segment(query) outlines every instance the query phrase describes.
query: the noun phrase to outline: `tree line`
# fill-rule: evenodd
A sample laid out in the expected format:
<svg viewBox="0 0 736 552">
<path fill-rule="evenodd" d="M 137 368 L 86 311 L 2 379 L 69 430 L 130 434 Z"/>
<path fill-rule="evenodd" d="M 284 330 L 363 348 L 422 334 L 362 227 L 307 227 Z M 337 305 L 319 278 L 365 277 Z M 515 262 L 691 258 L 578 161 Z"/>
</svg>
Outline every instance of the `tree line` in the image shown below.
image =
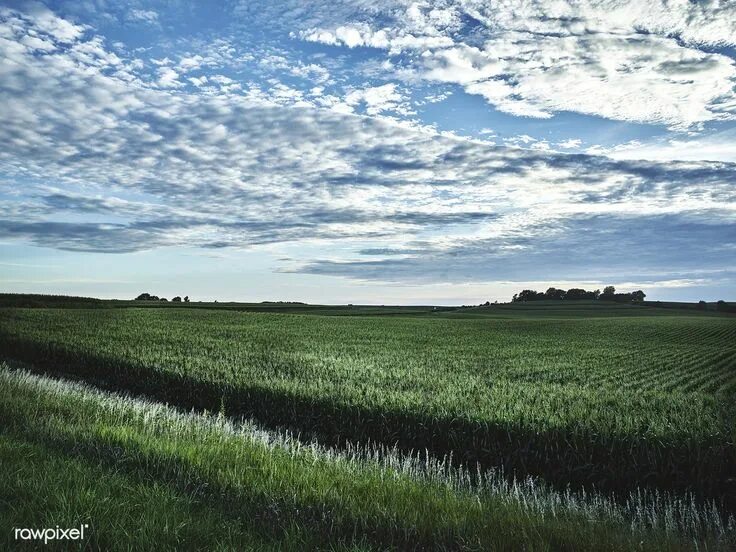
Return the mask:
<svg viewBox="0 0 736 552">
<path fill-rule="evenodd" d="M 616 293 L 615 286 L 606 286 L 602 292 L 599 290 L 590 291 L 579 288 L 573 288 L 566 290 L 550 287 L 544 292 L 540 292 L 533 290 L 525 289 L 513 296 L 512 302 L 522 302 L 542 300 L 599 300 L 621 302 L 641 302 L 645 299 L 646 295 L 643 291 L 639 290 L 627 293 Z"/>
<path fill-rule="evenodd" d="M 164 297 L 160 297 L 147 293 L 142 293 L 134 299 L 140 301 L 157 301 L 166 302 L 169 300 Z M 172 298 L 171 302 L 184 302 L 188 303 L 190 298 L 186 295 L 183 299 L 179 296 Z"/>
</svg>

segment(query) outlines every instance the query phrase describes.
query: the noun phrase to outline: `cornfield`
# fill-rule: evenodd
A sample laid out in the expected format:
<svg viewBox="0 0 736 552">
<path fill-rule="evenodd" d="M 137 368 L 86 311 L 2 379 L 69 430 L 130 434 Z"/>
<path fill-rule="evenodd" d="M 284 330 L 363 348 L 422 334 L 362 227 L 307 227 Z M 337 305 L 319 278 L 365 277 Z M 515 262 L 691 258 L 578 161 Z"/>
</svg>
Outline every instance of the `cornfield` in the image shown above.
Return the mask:
<svg viewBox="0 0 736 552">
<path fill-rule="evenodd" d="M 506 507 L 535 503 L 535 487 L 545 497 L 545 504 L 579 504 L 578 514 L 592 504 L 605 504 L 606 520 L 636 528 L 635 533 L 667 525 L 663 520 L 688 518 L 682 512 L 716 512 L 720 530 L 683 529 L 687 522 L 669 521 L 676 533 L 703 542 L 722 542 L 736 495 L 736 320 L 726 316 L 609 316 L 555 318 L 517 312 L 515 316 L 317 316 L 200 309 L 2 309 L 0 312 L 0 346 L 6 358 L 23 362 L 24 370 L 84 381 L 108 392 L 124 392 L 205 416 L 216 414 L 298 436 L 290 440 L 310 443 L 321 450 L 319 458 L 350 458 L 361 470 L 397 470 L 397 465 L 411 465 L 411 481 L 439 472 L 435 465 L 442 463 L 443 497 L 492 489 L 493 503 L 516 496 Z M 424 542 L 440 537 L 429 533 L 369 540 L 375 545 Z M 447 543 L 460 542 L 456 528 L 443 537 Z M 447 487 L 446 480 L 462 480 L 464 487 Z M 419 470 L 420 458 L 436 468 Z M 537 508 L 534 515 L 550 516 L 549 509 Z M 236 463 L 221 469 L 240 470 Z"/>
</svg>

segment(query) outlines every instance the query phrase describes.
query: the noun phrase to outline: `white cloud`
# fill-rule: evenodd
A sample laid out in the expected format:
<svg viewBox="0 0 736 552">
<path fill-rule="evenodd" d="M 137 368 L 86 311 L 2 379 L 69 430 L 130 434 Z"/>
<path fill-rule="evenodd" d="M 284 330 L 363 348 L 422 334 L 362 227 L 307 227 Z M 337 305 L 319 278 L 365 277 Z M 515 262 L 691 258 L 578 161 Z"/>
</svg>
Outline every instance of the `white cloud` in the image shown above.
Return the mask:
<svg viewBox="0 0 736 552">
<path fill-rule="evenodd" d="M 358 90 L 353 90 L 346 95 L 343 101 L 348 105 L 353 107 L 361 103 L 365 103 L 365 110 L 368 115 L 377 115 L 385 111 L 395 111 L 405 113 L 408 109 L 401 104 L 404 102 L 402 95 L 398 92 L 394 83 L 387 84 Z"/>
<path fill-rule="evenodd" d="M 547 118 L 557 111 L 573 111 L 618 120 L 660 124 L 679 129 L 696 127 L 707 121 L 736 119 L 736 63 L 730 57 L 700 49 L 704 45 L 736 45 L 736 4 L 709 2 L 643 2 L 621 0 L 593 1 L 512 0 L 492 4 L 471 0 L 445 1 L 440 8 L 427 2 L 387 2 L 379 9 L 370 9 L 358 1 L 351 16 L 363 20 L 357 24 L 344 9 L 336 9 L 337 16 L 326 15 L 325 25 L 301 31 L 296 34 L 306 40 L 351 47 L 368 46 L 385 49 L 389 56 L 404 55 L 412 70 L 407 77 L 462 85 L 468 93 L 480 95 L 501 111 L 520 116 Z M 339 16 L 346 18 L 341 24 L 328 22 Z M 464 28 L 464 16 L 476 23 Z"/>
<path fill-rule="evenodd" d="M 597 146 L 593 151 L 598 154 L 604 154 L 616 159 L 628 160 L 643 159 L 658 161 L 716 161 L 736 163 L 736 130 L 732 129 L 705 136 L 682 137 L 662 139 L 643 143 L 638 140 L 634 140 L 614 146 L 606 147 Z"/>
<path fill-rule="evenodd" d="M 28 6 L 29 10 L 28 14 L 32 19 L 37 30 L 42 33 L 46 34 L 55 40 L 65 44 L 73 42 L 82 36 L 86 28 L 85 26 L 74 24 L 64 19 L 57 17 L 54 13 L 44 6 L 40 4 L 33 3 Z"/>
<path fill-rule="evenodd" d="M 158 85 L 165 88 L 176 87 L 181 86 L 181 82 L 178 79 L 178 73 L 173 69 L 169 67 L 160 67 L 158 70 Z"/>
<path fill-rule="evenodd" d="M 309 41 L 333 45 L 344 45 L 350 48 L 354 48 L 360 46 L 364 46 L 378 48 L 385 48 L 389 46 L 389 42 L 385 31 L 382 30 L 374 31 L 366 26 L 349 25 L 351 26 L 339 26 L 332 31 L 324 30 L 313 30 L 300 33 L 301 37 Z"/>
<path fill-rule="evenodd" d="M 441 102 L 450 97 L 453 93 L 449 92 L 442 92 L 429 95 L 425 97 L 424 102 L 429 103 L 437 103 Z M 421 102 L 418 103 L 421 104 Z"/>
<path fill-rule="evenodd" d="M 178 65 L 178 69 L 183 72 L 188 72 L 193 70 L 198 69 L 202 66 L 204 59 L 201 55 L 194 55 L 192 56 L 186 56 L 180 59 Z"/>
<path fill-rule="evenodd" d="M 549 143 L 524 134 L 515 138 L 524 148 L 497 147 L 405 122 L 337 113 L 359 107 L 376 114 L 403 109 L 403 90 L 393 83 L 357 89 L 342 98 L 324 91 L 308 93 L 274 80 L 262 89 L 224 75 L 208 74 L 207 80 L 187 81 L 207 87 L 206 93 L 179 85 L 179 63 L 165 58 L 154 69 L 111 54 L 98 37 L 81 35 L 70 43 L 46 35 L 55 48 L 45 52 L 22 44 L 23 37 L 40 34 L 35 18 L 5 13 L 0 28 L 0 185 L 14 193 L 3 200 L 0 236 L 73 250 L 128 251 L 164 246 L 241 247 L 280 242 L 358 243 L 370 240 L 421 254 L 403 256 L 405 261 L 429 256 L 417 265 L 393 264 L 394 277 L 424 271 L 430 279 L 467 270 L 468 278 L 487 278 L 489 269 L 511 271 L 510 256 L 522 251 L 538 268 L 571 252 L 582 257 L 607 246 L 611 235 L 647 252 L 635 260 L 644 263 L 656 257 L 652 237 L 664 231 L 670 251 L 678 250 L 677 238 L 690 245 L 681 249 L 694 258 L 692 251 L 733 227 L 736 205 L 733 183 L 736 164 L 630 162 L 583 155 L 574 156 L 551 153 Z M 448 14 L 428 18 L 439 31 L 456 23 Z M 324 265 L 313 270 L 355 274 L 357 269 Z M 707 263 L 723 252 L 703 250 Z M 385 265 L 364 272 L 376 279 Z M 45 26 L 63 28 L 46 17 Z M 689 243 L 688 231 L 699 238 Z"/>
<path fill-rule="evenodd" d="M 191 77 L 187 79 L 190 82 L 195 86 L 198 87 L 202 87 L 206 85 L 208 81 L 208 79 L 205 75 L 201 77 Z"/>
<path fill-rule="evenodd" d="M 572 149 L 579 148 L 582 144 L 582 140 L 578 139 L 569 139 L 558 143 L 557 142 L 556 146 L 563 149 Z"/>
<path fill-rule="evenodd" d="M 317 64 L 312 63 L 308 64 L 300 63 L 290 68 L 290 74 L 306 79 L 312 80 L 317 83 L 324 83 L 329 80 L 330 74 L 328 70 Z"/>
<path fill-rule="evenodd" d="M 25 35 L 20 41 L 20 43 L 29 48 L 33 50 L 38 50 L 48 52 L 55 50 L 56 48 L 52 42 L 45 40 L 39 38 L 35 36 L 31 36 Z"/>
<path fill-rule="evenodd" d="M 157 25 L 159 21 L 159 17 L 158 13 L 152 10 L 135 9 L 131 9 L 126 16 L 128 20 L 137 22 L 141 22 L 152 25 Z"/>
</svg>

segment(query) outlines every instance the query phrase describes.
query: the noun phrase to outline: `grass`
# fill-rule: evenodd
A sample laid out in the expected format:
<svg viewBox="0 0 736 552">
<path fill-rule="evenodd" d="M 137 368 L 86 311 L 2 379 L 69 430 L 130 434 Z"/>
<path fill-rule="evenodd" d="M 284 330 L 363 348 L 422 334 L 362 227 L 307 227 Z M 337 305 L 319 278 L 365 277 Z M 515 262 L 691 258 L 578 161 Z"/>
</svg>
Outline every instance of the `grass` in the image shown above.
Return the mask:
<svg viewBox="0 0 736 552">
<path fill-rule="evenodd" d="M 235 423 L 220 415 L 184 413 L 158 403 L 142 401 L 12 369 L 0 365 L 0 458 L 0 524 L 7 547 L 17 544 L 7 538 L 13 527 L 73 526 L 88 521 L 92 529 L 88 547 L 114 550 L 147 547 L 154 543 L 161 549 L 310 549 L 623 550 L 727 550 L 736 543 L 735 520 L 725 520 L 716 510 L 671 497 L 642 494 L 630 496 L 624 506 L 593 494 L 559 493 L 534 480 L 509 483 L 494 472 L 482 472 L 475 477 L 442 461 L 361 447 L 339 451 L 303 444 L 285 435 L 266 432 L 249 423 Z"/>
<path fill-rule="evenodd" d="M 734 398 L 736 394 L 736 320 L 728 317 L 664 316 L 551 319 L 528 316 L 509 319 L 463 319 L 416 317 L 333 317 L 217 311 L 198 309 L 5 309 L 0 316 L 0 345 L 7 356 L 32 363 L 41 370 L 81 377 L 112 389 L 122 389 L 183 407 L 250 416 L 267 427 L 288 427 L 334 447 L 349 442 L 376 442 L 406 450 L 428 450 L 439 457 L 452 452 L 456 461 L 503 467 L 507 473 L 541 476 L 562 488 L 569 484 L 626 494 L 639 486 L 686 491 L 725 501 L 735 494 L 736 463 Z"/>
<path fill-rule="evenodd" d="M 10 548 L 13 527 L 77 526 L 88 519 L 93 530 L 85 546 L 103 549 L 142 548 L 154 542 L 162 549 L 342 550 L 403 549 L 474 550 L 729 550 L 736 546 L 736 466 L 736 319 L 729 315 L 679 309 L 596 303 L 507 305 L 461 309 L 333 307 L 288 304 L 139 307 L 73 298 L 44 309 L 43 299 L 32 308 L 0 308 L 0 357 L 22 362 L 0 367 L 0 547 Z"/>
<path fill-rule="evenodd" d="M 206 507 L 193 496 L 177 490 L 165 484 L 124 472 L 100 461 L 67 454 L 57 449 L 16 436 L 0 435 L 0 462 L 3 467 L 0 492 L 0 525 L 2 529 L 1 547 L 7 550 L 18 548 L 20 543 L 13 538 L 13 528 L 77 527 L 84 522 L 89 526 L 84 544 L 89 548 L 106 550 L 127 549 L 135 542 L 145 549 L 147 543 L 155 543 L 161 549 L 222 549 L 249 548 L 266 550 L 297 549 L 305 540 L 296 532 L 284 535 L 282 539 L 270 539 L 254 530 L 241 520 L 222 512 L 216 507 Z"/>
</svg>

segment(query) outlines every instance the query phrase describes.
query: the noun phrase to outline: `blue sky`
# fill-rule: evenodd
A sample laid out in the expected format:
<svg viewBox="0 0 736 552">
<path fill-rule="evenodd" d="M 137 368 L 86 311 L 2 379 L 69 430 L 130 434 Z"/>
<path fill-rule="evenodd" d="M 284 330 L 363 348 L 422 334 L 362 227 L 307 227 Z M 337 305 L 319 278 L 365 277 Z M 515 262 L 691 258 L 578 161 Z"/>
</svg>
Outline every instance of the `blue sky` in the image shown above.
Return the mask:
<svg viewBox="0 0 736 552">
<path fill-rule="evenodd" d="M 643 288 L 651 299 L 736 299 L 736 2 L 507 0 L 386 1 L 133 1 L 77 0 L 56 2 L 0 2 L 0 286 L 3 290 L 128 298 L 143 292 L 205 300 L 296 300 L 333 303 L 470 303 L 507 298 L 526 286 Z"/>
</svg>

